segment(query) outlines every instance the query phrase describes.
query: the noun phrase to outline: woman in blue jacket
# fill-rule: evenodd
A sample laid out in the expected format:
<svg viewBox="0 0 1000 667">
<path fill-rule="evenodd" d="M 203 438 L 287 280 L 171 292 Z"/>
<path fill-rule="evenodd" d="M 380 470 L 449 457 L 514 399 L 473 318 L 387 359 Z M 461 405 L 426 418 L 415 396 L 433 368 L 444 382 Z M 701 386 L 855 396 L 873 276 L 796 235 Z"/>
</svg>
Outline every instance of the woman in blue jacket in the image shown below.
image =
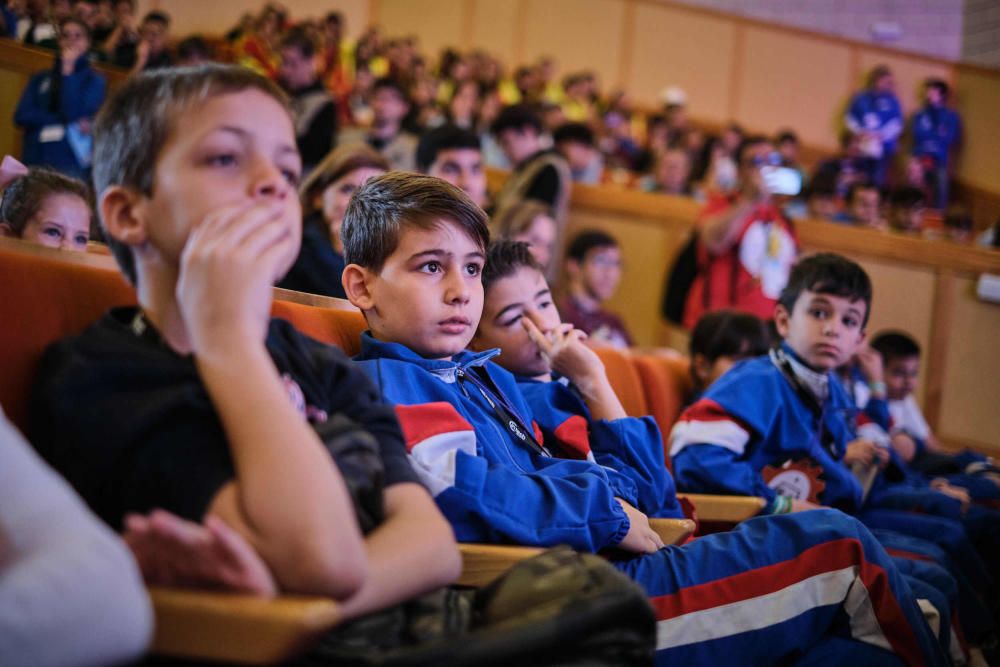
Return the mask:
<svg viewBox="0 0 1000 667">
<path fill-rule="evenodd" d="M 106 89 L 105 79 L 90 67 L 89 56 L 90 40 L 88 28 L 76 19 L 65 19 L 59 25 L 59 50 L 52 69 L 33 75 L 20 99 L 14 118 L 15 124 L 25 129 L 23 161 L 26 165 L 47 166 L 73 177 L 88 180 L 90 161 L 90 133 L 92 120 L 104 100 Z"/>
</svg>

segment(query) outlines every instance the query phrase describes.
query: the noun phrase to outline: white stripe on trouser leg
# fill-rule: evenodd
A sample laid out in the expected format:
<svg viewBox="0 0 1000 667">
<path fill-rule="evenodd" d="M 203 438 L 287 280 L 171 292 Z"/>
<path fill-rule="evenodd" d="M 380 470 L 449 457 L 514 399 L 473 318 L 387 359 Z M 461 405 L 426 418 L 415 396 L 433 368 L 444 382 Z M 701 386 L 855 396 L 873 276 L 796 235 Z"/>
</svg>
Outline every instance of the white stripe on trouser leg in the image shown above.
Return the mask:
<svg viewBox="0 0 1000 667">
<path fill-rule="evenodd" d="M 859 577 L 853 582 L 844 602 L 844 609 L 850 619 L 851 634 L 854 639 L 874 645 L 892 652 L 892 648 L 880 626 L 870 598 L 869 591 Z"/>
<path fill-rule="evenodd" d="M 657 651 L 699 642 L 715 640 L 745 632 L 758 630 L 790 620 L 815 608 L 842 603 L 851 618 L 851 629 L 855 638 L 886 648 L 890 648 L 878 624 L 867 596 L 867 591 L 858 579 L 855 568 L 851 567 L 819 574 L 768 594 L 658 621 L 657 626 Z"/>
</svg>

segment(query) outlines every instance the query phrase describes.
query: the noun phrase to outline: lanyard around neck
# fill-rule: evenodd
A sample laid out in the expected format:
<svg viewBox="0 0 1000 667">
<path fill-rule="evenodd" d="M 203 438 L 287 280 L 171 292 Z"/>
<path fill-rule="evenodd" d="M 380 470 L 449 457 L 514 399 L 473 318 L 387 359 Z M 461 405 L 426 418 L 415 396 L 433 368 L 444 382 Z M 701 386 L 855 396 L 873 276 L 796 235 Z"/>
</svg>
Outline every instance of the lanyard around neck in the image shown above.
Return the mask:
<svg viewBox="0 0 1000 667">
<path fill-rule="evenodd" d="M 487 373 L 483 369 L 457 369 L 456 376 L 460 384 L 471 383 L 479 392 L 493 411 L 498 421 L 513 435 L 515 440 L 525 446 L 536 455 L 550 456 L 550 454 L 534 436 L 533 429 L 527 427 L 514 410 L 508 403 Z"/>
</svg>

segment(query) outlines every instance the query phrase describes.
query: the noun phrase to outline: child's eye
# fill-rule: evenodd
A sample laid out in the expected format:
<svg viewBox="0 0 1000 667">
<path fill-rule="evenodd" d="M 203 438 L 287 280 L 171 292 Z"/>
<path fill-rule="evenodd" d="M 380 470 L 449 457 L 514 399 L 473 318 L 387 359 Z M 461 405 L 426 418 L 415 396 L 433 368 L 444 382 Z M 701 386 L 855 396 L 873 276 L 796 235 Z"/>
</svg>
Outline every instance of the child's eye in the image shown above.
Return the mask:
<svg viewBox="0 0 1000 667">
<path fill-rule="evenodd" d="M 541 309 L 547 309 L 552 307 L 553 303 L 550 301 L 545 301 L 538 304 L 538 308 Z"/>
<path fill-rule="evenodd" d="M 858 320 L 852 317 L 848 317 L 843 319 L 844 325 L 850 328 L 854 328 L 858 326 L 859 323 Z"/>
<path fill-rule="evenodd" d="M 47 227 L 42 230 L 42 232 L 44 235 L 52 239 L 61 239 L 63 235 L 62 230 L 57 227 Z"/>
<path fill-rule="evenodd" d="M 819 309 L 812 309 L 808 312 L 811 316 L 817 319 L 826 319 L 827 315 L 826 311 Z"/>
<path fill-rule="evenodd" d="M 520 322 L 523 318 L 523 314 L 518 314 L 511 319 L 502 323 L 503 327 L 507 328 L 511 327 Z"/>
<path fill-rule="evenodd" d="M 300 175 L 298 171 L 288 169 L 286 170 L 282 170 L 282 174 L 288 183 L 294 186 L 298 186 L 300 179 Z"/>
<path fill-rule="evenodd" d="M 479 275 L 481 271 L 481 266 L 476 263 L 471 263 L 466 265 L 465 270 L 468 275 L 474 277 Z"/>
<path fill-rule="evenodd" d="M 213 166 L 225 167 L 234 166 L 237 162 L 236 155 L 231 153 L 221 153 L 223 154 L 212 155 L 207 159 L 207 163 Z"/>
<path fill-rule="evenodd" d="M 84 234 L 78 234 L 74 239 L 74 243 L 80 246 L 85 246 L 89 240 L 88 235 Z"/>
<path fill-rule="evenodd" d="M 435 274 L 441 272 L 441 266 L 439 262 L 435 261 L 431 261 L 424 264 L 419 267 L 419 270 L 426 273 Z"/>
</svg>

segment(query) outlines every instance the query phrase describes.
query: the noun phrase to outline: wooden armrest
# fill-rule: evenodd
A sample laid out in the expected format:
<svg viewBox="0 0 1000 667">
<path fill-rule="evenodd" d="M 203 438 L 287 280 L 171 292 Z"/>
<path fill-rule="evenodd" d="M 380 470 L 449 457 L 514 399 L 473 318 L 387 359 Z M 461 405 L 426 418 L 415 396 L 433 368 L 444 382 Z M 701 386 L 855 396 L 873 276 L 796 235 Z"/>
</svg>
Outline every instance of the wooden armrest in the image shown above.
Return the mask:
<svg viewBox="0 0 1000 667">
<path fill-rule="evenodd" d="M 694 521 L 687 519 L 679 519 L 649 518 L 650 527 L 660 536 L 666 546 L 677 544 L 682 542 L 695 532 L 696 526 Z"/>
<path fill-rule="evenodd" d="M 488 584 L 522 560 L 539 554 L 545 549 L 537 547 L 533 547 L 471 543 L 460 543 L 459 548 L 463 561 L 462 573 L 456 583 L 463 586 L 480 587 Z M 666 545 L 678 544 L 694 533 L 696 526 L 695 522 L 687 519 L 654 519 L 649 520 L 651 528 L 658 533 Z"/>
<path fill-rule="evenodd" d="M 463 586 L 480 587 L 488 584 L 505 572 L 518 562 L 541 553 L 544 549 L 536 547 L 532 547 L 470 543 L 459 543 L 459 549 L 463 560 L 462 573 L 456 583 Z"/>
<path fill-rule="evenodd" d="M 765 500 L 759 497 L 749 496 L 733 496 L 681 493 L 677 496 L 685 498 L 694 505 L 698 518 L 705 521 L 732 522 L 737 523 L 758 515 L 765 505 Z"/>
<path fill-rule="evenodd" d="M 190 659 L 265 664 L 287 660 L 304 650 L 324 632 L 335 626 L 341 620 L 337 603 L 330 598 L 285 595 L 272 599 L 218 592 L 196 591 L 151 587 L 149 591 L 154 607 L 156 624 L 151 652 L 161 655 Z"/>
</svg>

